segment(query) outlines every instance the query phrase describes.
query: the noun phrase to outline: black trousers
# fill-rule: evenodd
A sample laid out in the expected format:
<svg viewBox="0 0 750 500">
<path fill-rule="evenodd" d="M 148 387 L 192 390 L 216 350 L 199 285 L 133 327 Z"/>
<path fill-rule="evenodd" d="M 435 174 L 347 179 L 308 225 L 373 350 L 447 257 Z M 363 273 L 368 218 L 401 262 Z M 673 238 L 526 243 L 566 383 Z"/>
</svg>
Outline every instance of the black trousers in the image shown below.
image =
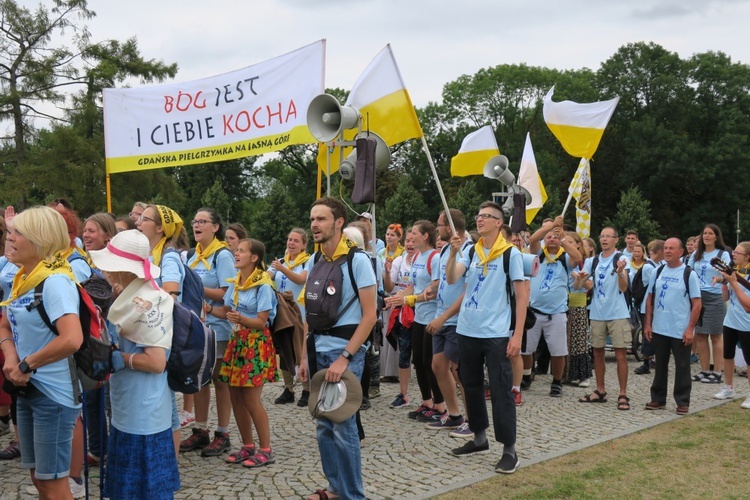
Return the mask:
<svg viewBox="0 0 750 500">
<path fill-rule="evenodd" d="M 675 365 L 675 377 L 673 395 L 677 406 L 689 406 L 692 382 L 690 370 L 690 364 L 691 346 L 683 344 L 683 339 L 678 339 L 654 333 L 652 337 L 652 342 L 655 358 L 655 374 L 651 389 L 651 400 L 660 403 L 666 403 L 668 384 L 668 371 L 670 354 L 674 357 Z"/>
<path fill-rule="evenodd" d="M 434 404 L 439 404 L 444 402 L 444 398 L 440 389 L 435 375 L 432 369 L 432 336 L 426 332 L 426 325 L 424 325 L 414 322 L 411 329 L 412 337 L 412 359 L 414 366 L 421 395 L 423 400 L 433 399 Z"/>
<path fill-rule="evenodd" d="M 516 445 L 516 408 L 512 394 L 512 370 L 511 363 L 506 354 L 509 338 L 497 338 L 483 339 L 464 336 L 459 334 L 459 377 L 464 389 L 470 429 L 475 432 L 483 430 L 489 427 L 487 408 L 484 393 L 484 365 L 487 365 L 491 396 L 493 423 L 496 440 L 506 445 Z"/>
</svg>

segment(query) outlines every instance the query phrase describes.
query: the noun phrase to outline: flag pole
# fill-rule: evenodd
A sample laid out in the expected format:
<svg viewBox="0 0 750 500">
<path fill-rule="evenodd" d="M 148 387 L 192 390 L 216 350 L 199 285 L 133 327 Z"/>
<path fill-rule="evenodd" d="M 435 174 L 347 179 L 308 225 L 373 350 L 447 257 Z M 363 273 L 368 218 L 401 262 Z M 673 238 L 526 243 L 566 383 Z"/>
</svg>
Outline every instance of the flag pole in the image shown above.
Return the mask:
<svg viewBox="0 0 750 500">
<path fill-rule="evenodd" d="M 580 181 L 580 176 L 575 184 L 570 186 L 569 189 L 569 193 L 561 215 L 564 219 L 564 216 L 566 212 L 570 202 L 573 196 L 573 192 L 574 192 L 577 186 Z M 580 161 L 579 163 L 579 167 L 578 166 L 574 175 L 574 179 L 575 179 L 575 175 L 578 173 L 578 169 L 580 168 Z M 582 162 L 585 158 L 581 158 Z"/>
<path fill-rule="evenodd" d="M 449 223 L 449 225 L 453 234 L 457 234 L 456 231 L 443 190 L 437 174 L 435 166 L 424 135 L 422 135 L 421 138 L 423 149 L 425 152 L 435 181 L 437 186 L 438 190 L 444 209 L 445 216 Z M 459 249 L 459 255 L 463 254 Z"/>
</svg>

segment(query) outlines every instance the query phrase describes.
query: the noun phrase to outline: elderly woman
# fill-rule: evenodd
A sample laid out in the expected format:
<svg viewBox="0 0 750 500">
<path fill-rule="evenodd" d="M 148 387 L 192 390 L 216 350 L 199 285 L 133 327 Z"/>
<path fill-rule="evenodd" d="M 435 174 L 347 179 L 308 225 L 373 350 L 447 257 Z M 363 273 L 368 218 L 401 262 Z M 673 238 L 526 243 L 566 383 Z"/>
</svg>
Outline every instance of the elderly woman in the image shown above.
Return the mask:
<svg viewBox="0 0 750 500">
<path fill-rule="evenodd" d="M 110 381 L 112 412 L 105 495 L 113 499 L 130 498 L 169 499 L 180 486 L 179 476 L 172 438 L 172 401 L 165 369 L 172 338 L 172 312 L 174 300 L 168 293 L 159 288 L 154 279 L 160 276 L 160 269 L 149 261 L 149 240 L 137 230 L 128 230 L 117 234 L 104 249 L 89 252 L 94 265 L 104 273 L 107 279 L 119 293 L 108 313 L 108 320 L 117 327 L 120 339 L 119 350 L 113 351 L 112 359 L 114 372 Z"/>
<path fill-rule="evenodd" d="M 41 498 L 71 498 L 68 479 L 74 426 L 81 409 L 79 383 L 73 380 L 67 358 L 77 351 L 83 340 L 82 331 L 78 315 L 79 298 L 70 264 L 60 257 L 60 253 L 69 247 L 70 241 L 64 219 L 56 210 L 46 207 L 33 207 L 14 217 L 12 230 L 8 233 L 8 259 L 20 268 L 14 280 L 10 295 L 1 305 L 7 307 L 0 323 L 0 347 L 6 360 L 3 370 L 7 379 L 20 390 L 17 405 L 22 467 L 30 469 L 32 480 L 38 489 Z M 53 333 L 44 323 L 37 307 L 26 308 L 34 302 L 35 288 L 43 281 L 42 303 L 58 334 Z"/>
</svg>

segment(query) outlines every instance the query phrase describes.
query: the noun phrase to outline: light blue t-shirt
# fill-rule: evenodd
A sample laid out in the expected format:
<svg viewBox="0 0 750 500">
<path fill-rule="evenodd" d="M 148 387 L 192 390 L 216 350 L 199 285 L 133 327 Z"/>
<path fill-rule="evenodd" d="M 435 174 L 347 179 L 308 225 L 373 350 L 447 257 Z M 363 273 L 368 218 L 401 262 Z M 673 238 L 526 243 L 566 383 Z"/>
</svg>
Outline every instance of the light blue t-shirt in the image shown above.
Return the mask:
<svg viewBox="0 0 750 500">
<path fill-rule="evenodd" d="M 569 256 L 565 252 L 557 260 L 551 261 L 545 258 L 543 253 L 540 257 L 541 265 L 538 274 L 531 278 L 530 303 L 531 307 L 545 314 L 556 314 L 568 311 L 568 297 L 570 272 L 572 268 Z M 566 259 L 565 266 L 561 259 Z"/>
<path fill-rule="evenodd" d="M 423 293 L 427 287 L 431 285 L 433 281 L 438 281 L 440 278 L 440 259 L 439 252 L 434 249 L 429 249 L 416 256 L 412 264 L 411 270 L 414 289 L 413 294 L 418 295 Z M 415 307 L 415 317 L 414 321 L 422 325 L 426 325 L 434 318 L 437 305 L 435 299 L 427 301 L 417 301 Z M 429 269 L 430 273 L 428 273 L 428 259 L 430 259 Z"/>
<path fill-rule="evenodd" d="M 649 287 L 656 272 L 657 266 L 651 265 L 647 262 L 643 263 L 642 272 L 642 279 L 644 287 L 646 291 L 646 295 L 643 300 L 641 304 L 639 312 L 644 315 L 646 311 L 646 306 Z M 632 271 L 630 275 L 632 281 L 635 275 Z"/>
<path fill-rule="evenodd" d="M 464 275 L 451 286 L 447 282 L 446 268 L 450 257 L 450 249 L 447 244 L 441 251 L 440 256 L 440 281 L 437 293 L 435 319 L 452 306 L 465 290 L 466 277 Z M 444 326 L 456 325 L 458 321 L 458 314 L 456 314 L 444 322 Z M 469 248 L 474 244 L 470 241 L 466 241 L 462 246 L 461 253 L 467 253 Z M 459 252 L 454 256 L 457 263 L 459 259 Z"/>
<path fill-rule="evenodd" d="M 721 294 L 721 283 L 713 284 L 713 278 L 722 278 L 722 275 L 711 266 L 710 261 L 713 258 L 718 256 L 721 251 L 721 258 L 728 266 L 730 263 L 730 255 L 728 251 L 724 250 L 715 249 L 710 252 L 704 252 L 700 261 L 695 262 L 695 252 L 689 257 L 688 264 L 695 271 L 700 281 L 700 290 L 706 292 L 716 294 Z"/>
<path fill-rule="evenodd" d="M 262 285 L 238 292 L 238 303 L 235 307 L 234 300 L 234 294 L 235 285 L 230 283 L 224 297 L 224 306 L 237 310 L 240 314 L 249 318 L 258 318 L 258 312 L 269 311 L 267 326 L 271 324 L 276 316 L 277 300 L 273 289 L 271 285 Z"/>
<path fill-rule="evenodd" d="M 237 271 L 234 267 L 234 258 L 231 251 L 217 250 L 219 254 L 213 253 L 207 257 L 211 269 L 206 269 L 205 265 L 201 260 L 193 269 L 200 278 L 205 288 L 225 288 L 229 286 L 227 280 L 236 277 Z M 228 341 L 232 329 L 231 325 L 227 320 L 208 314 L 205 321 L 215 332 L 217 341 Z M 223 301 L 214 301 L 205 296 L 205 301 L 210 305 L 214 307 L 218 307 L 222 305 Z M 187 262 L 189 267 L 197 258 L 194 254 Z M 215 256 L 216 267 L 213 267 L 214 261 Z"/>
<path fill-rule="evenodd" d="M 2 256 L 0 259 L 0 288 L 2 292 L 1 294 L 2 300 L 10 297 L 12 288 L 13 281 L 19 269 L 16 265 L 8 261 L 6 257 Z"/>
<path fill-rule="evenodd" d="M 358 325 L 362 319 L 362 308 L 356 302 L 341 315 L 341 310 L 347 305 L 354 296 L 354 292 L 349 275 L 347 259 L 342 259 L 341 267 L 343 276 L 343 287 L 341 304 L 339 308 L 339 318 L 334 327 L 350 325 Z M 354 277 L 360 291 L 368 287 L 375 286 L 377 282 L 369 256 L 363 252 L 357 252 L 353 257 L 352 264 Z M 344 339 L 328 335 L 315 335 L 316 352 L 325 352 L 344 349 L 349 341 Z M 314 264 L 314 257 L 307 261 L 308 279 Z"/>
<path fill-rule="evenodd" d="M 57 337 L 45 324 L 36 308 L 29 311 L 25 307 L 35 299 L 33 289 L 9 304 L 6 309 L 19 359 L 23 359 L 27 356 L 40 350 Z M 31 375 L 32 384 L 57 404 L 72 408 L 80 408 L 81 404 L 73 399 L 73 389 L 68 360 L 63 359 L 38 368 L 36 373 Z M 50 321 L 54 324 L 61 317 L 69 313 L 78 316 L 79 299 L 76 284 L 69 277 L 62 274 L 53 274 L 47 278 L 44 287 L 42 300 Z"/>
<path fill-rule="evenodd" d="M 739 301 L 733 287 L 729 286 L 729 304 L 723 325 L 743 332 L 750 332 L 750 314 L 747 313 Z M 749 290 L 743 286 L 739 286 L 745 295 L 750 297 L 750 290 Z"/>
<path fill-rule="evenodd" d="M 84 258 L 76 258 L 71 261 L 69 258 L 69 263 L 73 271 L 73 273 L 78 283 L 81 283 L 91 277 L 92 271 L 90 266 Z"/>
<path fill-rule="evenodd" d="M 700 282 L 696 273 L 692 270 L 689 276 L 689 297 L 687 296 L 684 279 L 684 271 L 685 265 L 681 263 L 680 267 L 672 268 L 664 266 L 658 278 L 649 289 L 649 293 L 654 294 L 654 311 L 652 323 L 652 328 L 654 332 L 668 337 L 680 339 L 688 325 L 691 312 L 691 298 L 701 298 Z"/>
<path fill-rule="evenodd" d="M 166 371 L 158 374 L 125 368 L 111 375 L 110 382 L 110 394 L 112 409 L 112 425 L 122 432 L 137 435 L 152 435 L 171 428 L 172 406 L 171 392 L 168 385 Z M 123 353 L 136 354 L 144 352 L 144 346 L 132 342 L 121 336 L 119 347 Z M 164 354 L 169 357 L 169 349 Z"/>
<path fill-rule="evenodd" d="M 177 251 L 168 251 L 165 249 L 162 255 L 161 262 L 159 265 L 161 272 L 160 277 L 155 279 L 155 280 L 160 287 L 165 282 L 174 282 L 179 284 L 179 290 L 180 294 L 176 298 L 181 304 L 182 300 L 183 283 L 185 278 L 183 264 L 179 254 Z M 149 260 L 153 263 L 153 256 L 149 256 Z"/>
<path fill-rule="evenodd" d="M 586 259 L 583 270 L 590 275 L 589 279 L 594 285 L 590 309 L 590 319 L 600 321 L 610 321 L 618 319 L 626 319 L 630 316 L 624 294 L 620 291 L 617 274 L 612 272 L 615 253 L 605 258 L 600 254 L 597 268 L 592 274 L 593 257 Z M 627 263 L 627 257 L 621 256 L 620 261 Z"/>
<path fill-rule="evenodd" d="M 273 277 L 277 290 L 281 293 L 287 291 L 291 291 L 295 300 L 298 298 L 304 286 L 304 283 L 300 285 L 296 284 L 281 272 L 269 269 L 269 272 Z M 292 272 L 299 274 L 307 270 L 307 262 L 306 262 L 291 269 Z M 298 303 L 302 317 L 305 318 L 306 312 L 303 305 Z M 288 267 L 286 262 L 284 260 L 283 266 Z M 312 256 L 308 261 L 312 259 Z"/>
<path fill-rule="evenodd" d="M 475 253 L 470 263 L 468 250 L 459 258 L 458 262 L 466 267 L 466 293 L 460 309 L 457 325 L 457 333 L 465 336 L 477 338 L 508 338 L 511 319 L 510 299 L 507 295 L 506 286 L 506 272 L 503 268 L 503 255 L 489 262 L 487 274 L 483 275 L 483 267 L 479 263 L 479 257 Z M 515 247 L 505 251 L 510 251 L 510 277 L 512 282 L 524 280 L 523 259 L 521 252 Z M 485 253 L 489 254 L 490 249 L 485 249 Z"/>
</svg>

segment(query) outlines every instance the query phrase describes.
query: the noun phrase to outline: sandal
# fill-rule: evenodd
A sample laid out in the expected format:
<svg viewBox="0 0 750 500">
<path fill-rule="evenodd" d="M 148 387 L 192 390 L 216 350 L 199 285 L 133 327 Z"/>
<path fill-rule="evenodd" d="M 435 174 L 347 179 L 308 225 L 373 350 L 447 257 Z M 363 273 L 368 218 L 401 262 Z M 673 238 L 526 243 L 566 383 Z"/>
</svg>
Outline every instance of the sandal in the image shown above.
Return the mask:
<svg viewBox="0 0 750 500">
<path fill-rule="evenodd" d="M 255 447 L 247 447 L 243 446 L 241 449 L 234 453 L 229 455 L 225 460 L 228 463 L 233 464 L 237 464 L 242 463 L 249 458 L 254 455 L 255 451 Z"/>
<path fill-rule="evenodd" d="M 318 495 L 318 500 L 334 500 L 340 498 L 337 496 L 329 496 L 328 491 L 326 490 L 317 490 L 312 494 L 310 496 L 314 495 Z"/>
<path fill-rule="evenodd" d="M 584 403 L 607 403 L 607 392 L 601 392 L 597 389 L 598 390 L 594 390 L 592 394 L 585 395 L 585 396 L 579 399 L 579 402 Z M 593 394 L 597 396 L 597 398 L 592 398 Z"/>
<path fill-rule="evenodd" d="M 625 395 L 619 395 L 617 401 L 617 409 L 625 411 L 630 410 L 630 402 L 629 404 L 630 398 Z"/>
<path fill-rule="evenodd" d="M 272 451 L 264 451 L 260 449 L 256 449 L 253 455 L 249 457 L 241 463 L 244 467 L 251 468 L 259 467 L 275 463 L 275 457 Z"/>
</svg>

